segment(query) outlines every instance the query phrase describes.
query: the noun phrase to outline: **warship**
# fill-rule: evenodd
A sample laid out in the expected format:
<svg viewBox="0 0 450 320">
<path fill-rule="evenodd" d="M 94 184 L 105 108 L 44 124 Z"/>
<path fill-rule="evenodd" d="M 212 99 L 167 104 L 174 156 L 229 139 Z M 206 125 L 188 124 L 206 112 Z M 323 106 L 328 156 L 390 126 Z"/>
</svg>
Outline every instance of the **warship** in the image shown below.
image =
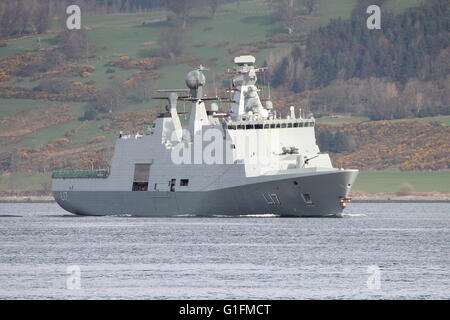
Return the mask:
<svg viewBox="0 0 450 320">
<path fill-rule="evenodd" d="M 55 171 L 52 176 L 52 192 L 57 203 L 66 210 L 77 215 L 124 215 L 158 217 L 195 215 L 200 216 L 232 216 L 270 214 L 280 216 L 311 217 L 341 216 L 346 205 L 350 200 L 349 193 L 359 170 L 333 167 L 329 155 L 320 151 L 315 138 L 315 120 L 312 114 L 304 115 L 301 109 L 291 106 L 283 117 L 274 107 L 269 98 L 260 98 L 257 75 L 266 71 L 255 66 L 255 57 L 247 55 L 234 58 L 235 67 L 227 72 L 231 78 L 228 98 L 204 95 L 206 82 L 203 67 L 190 71 L 185 80 L 187 89 L 159 90 L 159 96 L 153 98 L 167 100 L 166 108 L 145 131 L 132 134 L 119 133 L 116 143 L 110 169 L 85 171 Z M 190 104 L 189 119 L 183 127 L 177 104 L 181 101 Z"/>
</svg>

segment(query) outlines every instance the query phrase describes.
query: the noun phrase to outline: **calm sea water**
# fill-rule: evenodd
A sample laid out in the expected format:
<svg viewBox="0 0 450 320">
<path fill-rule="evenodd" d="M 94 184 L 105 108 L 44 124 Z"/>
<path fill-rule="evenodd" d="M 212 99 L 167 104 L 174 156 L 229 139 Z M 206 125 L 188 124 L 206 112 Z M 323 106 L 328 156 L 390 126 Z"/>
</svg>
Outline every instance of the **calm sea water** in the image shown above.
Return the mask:
<svg viewBox="0 0 450 320">
<path fill-rule="evenodd" d="M 344 218 L 279 218 L 275 217 L 209 218 L 186 217 L 180 218 L 79 217 L 67 213 L 54 204 L 0 204 L 0 299 L 331 299 L 450 299 L 450 204 L 441 203 L 431 204 L 350 204 Z"/>
</svg>

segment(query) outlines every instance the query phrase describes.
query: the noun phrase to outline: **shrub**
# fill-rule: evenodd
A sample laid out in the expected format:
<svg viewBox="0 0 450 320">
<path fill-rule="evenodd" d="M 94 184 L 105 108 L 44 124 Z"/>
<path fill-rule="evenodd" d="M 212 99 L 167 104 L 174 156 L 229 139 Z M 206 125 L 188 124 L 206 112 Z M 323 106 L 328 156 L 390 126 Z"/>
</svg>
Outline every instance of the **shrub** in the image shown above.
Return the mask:
<svg viewBox="0 0 450 320">
<path fill-rule="evenodd" d="M 84 112 L 83 116 L 81 116 L 78 120 L 82 121 L 89 120 L 93 120 L 97 117 L 98 113 L 95 108 L 95 106 L 89 105 Z"/>
<path fill-rule="evenodd" d="M 93 66 L 91 65 L 86 65 L 85 64 L 84 69 L 86 72 L 91 72 L 91 73 L 97 69 Z"/>
<path fill-rule="evenodd" d="M 123 84 L 118 81 L 113 81 L 105 88 L 99 92 L 96 105 L 96 110 L 100 112 L 107 112 L 118 109 L 123 106 L 126 102 L 126 90 Z"/>
<path fill-rule="evenodd" d="M 396 194 L 401 196 L 405 196 L 409 194 L 413 191 L 413 186 L 407 183 L 403 183 L 400 187 L 398 192 Z"/>
<path fill-rule="evenodd" d="M 29 158 L 29 154 L 25 151 L 20 151 L 18 154 L 20 158 L 24 159 L 28 159 Z"/>
<path fill-rule="evenodd" d="M 46 78 L 42 80 L 41 81 L 39 85 L 32 90 L 39 91 L 43 91 L 51 93 L 58 94 L 69 92 L 71 89 L 71 84 L 68 80 L 61 78 Z"/>
<path fill-rule="evenodd" d="M 54 145 L 59 146 L 67 145 L 70 141 L 69 139 L 65 138 L 58 138 L 52 141 L 53 146 Z"/>
<path fill-rule="evenodd" d="M 95 137 L 88 142 L 91 143 L 97 143 L 102 142 L 108 139 L 107 138 L 106 136 L 98 136 L 96 137 Z"/>
</svg>

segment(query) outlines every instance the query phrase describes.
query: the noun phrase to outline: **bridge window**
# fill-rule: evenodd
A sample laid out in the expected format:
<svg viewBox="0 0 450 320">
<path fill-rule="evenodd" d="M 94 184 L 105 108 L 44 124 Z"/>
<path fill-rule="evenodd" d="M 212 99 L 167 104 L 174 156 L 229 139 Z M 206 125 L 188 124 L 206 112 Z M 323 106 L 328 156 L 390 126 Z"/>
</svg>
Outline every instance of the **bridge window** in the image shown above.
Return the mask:
<svg viewBox="0 0 450 320">
<path fill-rule="evenodd" d="M 256 124 L 255 127 L 255 129 L 263 129 L 263 124 Z"/>
<path fill-rule="evenodd" d="M 282 123 L 281 126 L 281 128 L 286 128 L 286 123 Z"/>
<path fill-rule="evenodd" d="M 240 130 L 245 129 L 245 126 L 243 125 L 237 125 L 237 129 L 242 129 Z"/>
<path fill-rule="evenodd" d="M 248 124 L 250 125 L 246 125 L 246 129 L 254 129 L 254 125 L 252 124 Z"/>
<path fill-rule="evenodd" d="M 189 179 L 181 179 L 180 182 L 180 186 L 188 186 L 189 182 Z"/>
<path fill-rule="evenodd" d="M 302 121 L 300 124 L 299 122 L 299 127 L 304 127 L 304 123 Z"/>
<path fill-rule="evenodd" d="M 299 125 L 299 123 L 294 123 L 293 126 L 295 128 L 297 128 Z"/>
<path fill-rule="evenodd" d="M 270 128 L 275 128 L 275 124 L 270 124 Z"/>
<path fill-rule="evenodd" d="M 276 128 L 280 128 L 280 124 L 276 124 Z"/>
<path fill-rule="evenodd" d="M 237 129 L 236 128 L 236 126 L 234 125 L 230 125 L 229 124 L 228 129 L 233 130 Z"/>
<path fill-rule="evenodd" d="M 269 124 L 265 124 L 264 127 L 265 129 L 269 128 Z"/>
<path fill-rule="evenodd" d="M 287 126 L 288 128 L 292 128 L 293 127 L 292 123 L 288 123 Z"/>
</svg>

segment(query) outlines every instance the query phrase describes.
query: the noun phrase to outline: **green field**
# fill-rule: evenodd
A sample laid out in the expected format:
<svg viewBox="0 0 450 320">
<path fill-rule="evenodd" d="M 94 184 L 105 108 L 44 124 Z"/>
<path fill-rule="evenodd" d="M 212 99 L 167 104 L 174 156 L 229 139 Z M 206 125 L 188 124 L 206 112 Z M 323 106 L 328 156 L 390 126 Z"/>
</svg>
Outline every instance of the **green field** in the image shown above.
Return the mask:
<svg viewBox="0 0 450 320">
<path fill-rule="evenodd" d="M 399 13 L 404 11 L 409 8 L 418 6 L 425 0 L 389 0 L 384 4 L 383 8 L 394 12 L 395 13 Z"/>
<path fill-rule="evenodd" d="M 359 117 L 348 116 L 344 117 L 338 117 L 334 118 L 328 117 L 317 118 L 316 121 L 319 124 L 336 125 L 340 125 L 346 123 L 355 123 L 360 122 L 367 121 L 370 119 L 367 117 Z"/>
<path fill-rule="evenodd" d="M 0 176 L 0 191 L 5 191 L 10 190 L 14 191 L 27 190 L 49 190 L 51 183 L 51 173 L 34 173 L 32 174 L 28 173 L 14 172 L 13 174 Z"/>
<path fill-rule="evenodd" d="M 385 171 L 364 172 L 360 172 L 356 181 L 352 189 L 356 191 L 362 191 L 370 193 L 395 192 L 400 191 L 401 186 L 405 184 L 411 185 L 413 189 L 412 191 L 421 192 L 432 191 L 446 193 L 450 193 L 450 171 L 417 172 L 413 171 L 383 170 Z"/>
<path fill-rule="evenodd" d="M 370 193 L 398 192 L 405 183 L 412 186 L 414 192 L 433 192 L 450 193 L 450 171 L 420 172 L 411 171 L 383 170 L 385 171 L 364 172 L 360 172 L 352 190 L 357 191 L 362 191 Z M 50 182 L 50 173 L 44 173 L 32 174 L 24 173 L 13 173 L 12 176 L 0 176 L 0 191 L 11 190 L 40 190 Z"/>
<path fill-rule="evenodd" d="M 45 108 L 49 106 L 55 105 L 55 102 L 52 102 L 44 100 L 17 99 L 4 99 L 0 98 L 0 118 L 10 116 L 21 112 L 30 110 L 34 108 Z"/>
<path fill-rule="evenodd" d="M 65 133 L 72 129 L 75 129 L 81 125 L 80 121 L 76 120 L 41 129 L 29 134 L 23 136 L 21 141 L 16 146 L 25 147 L 42 146 L 56 139 L 65 137 Z M 98 136 L 105 136 L 109 139 L 107 141 L 112 143 L 116 136 L 115 132 L 108 131 L 106 132 L 100 129 L 100 127 L 108 122 L 107 120 L 93 120 L 91 121 L 87 121 L 83 127 L 76 134 L 67 137 L 72 144 L 88 142 Z"/>
</svg>

